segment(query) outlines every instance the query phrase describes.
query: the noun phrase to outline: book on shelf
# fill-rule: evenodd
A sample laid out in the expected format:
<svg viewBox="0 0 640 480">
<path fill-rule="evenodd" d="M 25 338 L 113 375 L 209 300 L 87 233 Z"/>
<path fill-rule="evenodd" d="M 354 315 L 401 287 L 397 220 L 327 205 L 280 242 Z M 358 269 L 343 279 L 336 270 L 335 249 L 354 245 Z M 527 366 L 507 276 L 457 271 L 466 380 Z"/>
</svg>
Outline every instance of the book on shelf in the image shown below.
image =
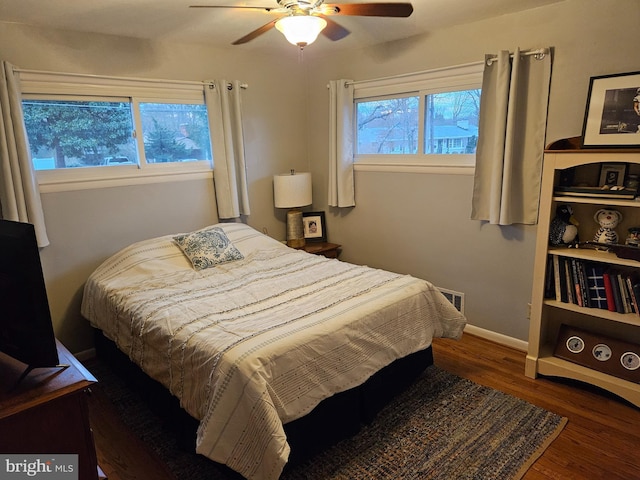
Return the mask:
<svg viewBox="0 0 640 480">
<path fill-rule="evenodd" d="M 567 303 L 577 304 L 577 301 L 575 301 L 575 285 L 572 278 L 571 271 L 571 263 L 569 259 L 565 257 L 564 262 L 564 272 L 566 284 L 567 299 Z"/>
<path fill-rule="evenodd" d="M 557 255 L 551 255 L 553 258 L 552 268 L 554 269 L 548 272 L 548 276 L 553 276 L 554 280 L 554 288 L 555 300 L 566 303 L 568 302 L 568 297 L 566 287 L 566 278 L 564 274 L 564 262 L 565 258 Z"/>
<path fill-rule="evenodd" d="M 609 269 L 607 273 L 609 276 L 611 283 L 615 308 L 614 311 L 620 313 L 624 313 L 624 308 L 623 304 L 622 295 L 620 291 L 620 282 L 619 284 L 617 273 L 615 269 Z"/>
<path fill-rule="evenodd" d="M 632 309 L 634 312 L 640 314 L 639 303 L 640 299 L 635 292 L 640 291 L 640 284 L 638 278 L 637 272 L 632 272 L 624 276 L 626 281 L 630 299 L 631 299 Z"/>
<path fill-rule="evenodd" d="M 619 272 L 616 274 L 619 285 L 619 289 L 621 297 L 622 309 L 622 313 L 633 313 L 633 309 L 632 309 L 630 296 L 626 281 L 623 273 Z"/>
<path fill-rule="evenodd" d="M 604 272 L 605 268 L 602 264 L 590 263 L 586 267 L 586 274 L 589 287 L 590 306 L 593 308 L 608 309 L 608 305 L 604 280 Z"/>
<path fill-rule="evenodd" d="M 556 279 L 555 275 L 547 275 L 545 283 L 545 293 L 544 291 L 545 298 L 555 298 L 556 294 Z M 558 256 L 552 255 L 547 255 L 547 271 L 553 272 L 553 264 L 554 260 Z"/>
<path fill-rule="evenodd" d="M 603 274 L 603 278 L 605 287 L 605 291 L 607 300 L 607 308 L 609 311 L 616 312 L 615 298 L 612 285 L 609 271 L 605 271 Z"/>
<path fill-rule="evenodd" d="M 640 273 L 636 269 L 619 266 L 612 266 L 603 263 L 551 254 L 551 258 L 547 264 L 547 277 L 546 281 L 548 286 L 545 290 L 545 298 L 553 299 L 560 302 L 572 304 L 587 308 L 597 308 L 614 312 L 640 315 Z"/>
<path fill-rule="evenodd" d="M 621 188 L 616 189 L 599 187 L 584 187 L 562 186 L 556 186 L 554 189 L 554 194 L 559 195 L 585 197 L 606 198 L 629 199 L 634 199 L 637 194 L 637 189 Z"/>
</svg>

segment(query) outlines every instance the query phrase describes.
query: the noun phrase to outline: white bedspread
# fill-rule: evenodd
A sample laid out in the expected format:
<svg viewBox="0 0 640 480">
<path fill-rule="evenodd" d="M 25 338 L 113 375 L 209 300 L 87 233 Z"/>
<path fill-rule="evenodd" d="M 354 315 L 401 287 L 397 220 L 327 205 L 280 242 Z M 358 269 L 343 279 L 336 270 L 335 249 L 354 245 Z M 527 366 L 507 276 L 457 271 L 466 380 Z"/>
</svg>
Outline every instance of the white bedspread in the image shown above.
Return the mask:
<svg viewBox="0 0 640 480">
<path fill-rule="evenodd" d="M 137 243 L 119 252 L 98 268 L 87 281 L 81 312 L 150 376 L 161 382 L 180 400 L 182 407 L 200 421 L 196 451 L 237 471 L 249 479 L 278 479 L 290 453 L 282 425 L 309 413 L 322 399 L 361 384 L 375 372 L 399 358 L 430 346 L 433 336 L 459 338 L 466 321 L 463 316 L 427 281 L 312 255 L 289 248 L 243 224 L 219 224 L 246 258 L 197 272 L 169 236 Z"/>
</svg>

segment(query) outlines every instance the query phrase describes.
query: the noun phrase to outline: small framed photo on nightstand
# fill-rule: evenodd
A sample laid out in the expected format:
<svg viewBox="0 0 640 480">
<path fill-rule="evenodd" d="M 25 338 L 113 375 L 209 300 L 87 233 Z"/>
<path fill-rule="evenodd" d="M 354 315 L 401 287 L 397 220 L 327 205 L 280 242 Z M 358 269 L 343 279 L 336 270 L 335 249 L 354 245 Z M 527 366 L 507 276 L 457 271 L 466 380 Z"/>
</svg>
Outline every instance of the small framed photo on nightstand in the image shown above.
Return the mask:
<svg viewBox="0 0 640 480">
<path fill-rule="evenodd" d="M 306 241 L 313 242 L 326 242 L 327 240 L 325 220 L 325 212 L 303 212 L 304 237 Z"/>
</svg>

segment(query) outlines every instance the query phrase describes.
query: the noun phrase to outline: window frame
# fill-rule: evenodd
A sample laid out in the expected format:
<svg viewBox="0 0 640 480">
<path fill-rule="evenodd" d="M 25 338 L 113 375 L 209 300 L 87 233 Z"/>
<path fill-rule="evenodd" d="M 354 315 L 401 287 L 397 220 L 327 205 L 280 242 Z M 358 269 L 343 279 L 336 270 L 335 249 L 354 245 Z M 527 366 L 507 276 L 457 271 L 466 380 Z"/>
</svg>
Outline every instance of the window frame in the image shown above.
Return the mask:
<svg viewBox="0 0 640 480">
<path fill-rule="evenodd" d="M 354 117 L 353 125 L 354 145 L 357 138 L 357 118 L 355 114 L 356 103 L 364 100 L 371 101 L 382 98 L 397 98 L 409 95 L 417 96 L 419 105 L 418 126 L 418 152 L 414 154 L 358 154 L 354 151 L 354 166 L 356 170 L 371 171 L 395 171 L 473 174 L 475 167 L 475 154 L 424 154 L 424 141 L 425 97 L 431 94 L 477 89 L 481 89 L 484 63 L 478 62 L 470 64 L 396 76 L 373 80 L 354 82 Z"/>
<path fill-rule="evenodd" d="M 126 101 L 131 103 L 134 133 L 138 152 L 138 164 L 130 165 L 102 166 L 66 169 L 36 170 L 35 174 L 42 193 L 150 183 L 154 183 L 205 178 L 213 178 L 213 161 L 205 160 L 182 162 L 158 163 L 147 163 L 144 154 L 139 103 L 169 103 L 206 105 L 204 90 L 206 84 L 202 82 L 194 82 L 95 76 L 59 73 L 26 71 L 20 73 L 22 100 L 84 100 Z M 209 124 L 210 138 L 214 137 L 211 124 Z"/>
</svg>

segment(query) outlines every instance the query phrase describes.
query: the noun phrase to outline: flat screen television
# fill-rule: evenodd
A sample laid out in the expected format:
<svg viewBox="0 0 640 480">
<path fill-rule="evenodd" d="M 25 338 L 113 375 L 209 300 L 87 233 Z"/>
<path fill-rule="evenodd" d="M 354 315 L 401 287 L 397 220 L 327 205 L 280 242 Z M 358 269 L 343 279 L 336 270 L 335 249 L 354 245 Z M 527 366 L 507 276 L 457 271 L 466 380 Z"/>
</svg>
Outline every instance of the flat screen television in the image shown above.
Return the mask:
<svg viewBox="0 0 640 480">
<path fill-rule="evenodd" d="M 28 223 L 15 222 L 0 219 L 0 351 L 28 366 L 18 381 L 22 380 L 33 368 L 50 367 L 58 367 L 59 359 L 44 280 L 39 251 L 37 244 L 34 226 Z"/>
</svg>

